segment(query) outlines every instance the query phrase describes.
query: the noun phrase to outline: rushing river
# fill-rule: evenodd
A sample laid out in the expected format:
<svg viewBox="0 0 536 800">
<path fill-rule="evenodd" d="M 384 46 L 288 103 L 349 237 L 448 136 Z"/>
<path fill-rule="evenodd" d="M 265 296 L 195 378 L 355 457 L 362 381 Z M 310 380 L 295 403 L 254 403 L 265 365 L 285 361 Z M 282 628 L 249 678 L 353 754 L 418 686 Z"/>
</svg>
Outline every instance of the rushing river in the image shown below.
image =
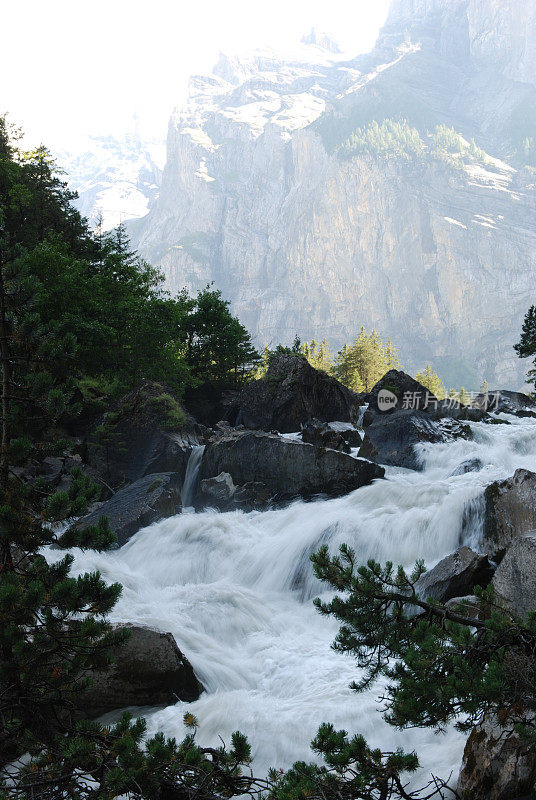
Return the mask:
<svg viewBox="0 0 536 800">
<path fill-rule="evenodd" d="M 347 687 L 357 674 L 354 660 L 329 649 L 338 627 L 317 613 L 310 600 L 324 590 L 312 575 L 309 556 L 324 542 L 334 551 L 342 541 L 351 544 L 364 562 L 370 557 L 411 566 L 420 557 L 430 566 L 462 544 L 476 544 L 482 532 L 482 489 L 494 480 L 511 476 L 518 466 L 536 471 L 536 421 L 503 416 L 511 425 L 473 424 L 474 441 L 422 446 L 423 473 L 388 468 L 387 478 L 336 500 L 295 503 L 285 509 L 265 512 L 185 513 L 143 529 L 122 549 L 106 554 L 75 552 L 74 571 L 99 570 L 107 580 L 120 582 L 125 587 L 111 619 L 147 624 L 172 633 L 207 690 L 197 702 L 144 711 L 151 732 L 161 729 L 168 735 L 183 736 L 182 716 L 187 708 L 199 718 L 198 742 L 210 745 L 229 740 L 232 730 L 241 729 L 253 745 L 255 773 L 262 774 L 271 766 L 285 767 L 298 759 L 312 760 L 309 744 L 322 720 L 365 735 L 369 742 L 388 750 L 400 746 L 418 751 L 424 771 L 456 778 L 465 738 L 451 729 L 440 736 L 428 730 L 395 731 L 383 722 L 378 701 L 380 686 L 358 696 Z M 485 465 L 482 471 L 451 477 L 461 461 L 479 457 Z"/>
</svg>

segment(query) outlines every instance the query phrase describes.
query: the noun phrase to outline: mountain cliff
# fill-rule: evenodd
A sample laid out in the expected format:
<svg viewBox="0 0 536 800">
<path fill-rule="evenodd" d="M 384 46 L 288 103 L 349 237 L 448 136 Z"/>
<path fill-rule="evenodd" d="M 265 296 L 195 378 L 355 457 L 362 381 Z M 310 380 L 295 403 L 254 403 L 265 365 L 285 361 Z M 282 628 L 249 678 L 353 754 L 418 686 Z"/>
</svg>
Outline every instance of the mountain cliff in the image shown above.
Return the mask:
<svg viewBox="0 0 536 800">
<path fill-rule="evenodd" d="M 242 61 L 222 56 L 211 75 L 192 78 L 188 105 L 171 118 L 161 190 L 147 217 L 129 224 L 133 242 L 151 262 L 163 266 L 170 289 L 196 289 L 214 280 L 260 344 L 291 341 L 297 332 L 302 338 L 327 338 L 334 348 L 353 338 L 363 323 L 400 344 L 405 365 L 412 370 L 430 360 L 449 384 L 476 386 L 484 377 L 492 384 L 522 385 L 524 369 L 512 350 L 526 309 L 533 302 L 536 271 L 536 153 L 536 99 L 535 74 L 536 3 L 532 0 L 395 0 L 373 52 L 349 61 L 313 35 L 287 60 L 262 52 Z"/>
<path fill-rule="evenodd" d="M 143 140 L 137 133 L 130 133 L 119 139 L 111 136 L 93 136 L 76 153 L 64 151 L 56 154 L 59 165 L 66 171 L 71 188 L 79 193 L 75 205 L 82 215 L 88 218 L 93 225 L 101 217 L 104 230 L 110 230 L 126 220 L 144 216 L 158 195 L 165 158 L 164 142 Z"/>
</svg>

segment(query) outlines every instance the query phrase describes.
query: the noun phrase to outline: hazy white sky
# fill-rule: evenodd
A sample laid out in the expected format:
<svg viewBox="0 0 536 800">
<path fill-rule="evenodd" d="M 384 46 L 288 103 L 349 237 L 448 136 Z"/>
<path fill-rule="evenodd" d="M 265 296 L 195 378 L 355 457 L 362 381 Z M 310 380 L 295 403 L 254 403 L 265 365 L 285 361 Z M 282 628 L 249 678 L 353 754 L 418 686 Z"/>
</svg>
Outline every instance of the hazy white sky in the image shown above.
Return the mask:
<svg viewBox="0 0 536 800">
<path fill-rule="evenodd" d="M 352 55 L 369 50 L 386 16 L 390 0 L 272 0 L 268 3 L 249 0 L 94 0 L 3 0 L 0 57 L 0 112 L 8 110 L 13 121 L 22 124 L 31 141 L 42 141 L 52 147 L 74 147 L 84 133 L 119 133 L 128 127 L 134 113 L 139 113 L 143 132 L 164 136 L 170 111 L 184 100 L 189 74 L 210 71 L 220 52 L 239 53 L 268 45 L 277 49 L 290 47 L 314 26 L 337 40 Z"/>
</svg>

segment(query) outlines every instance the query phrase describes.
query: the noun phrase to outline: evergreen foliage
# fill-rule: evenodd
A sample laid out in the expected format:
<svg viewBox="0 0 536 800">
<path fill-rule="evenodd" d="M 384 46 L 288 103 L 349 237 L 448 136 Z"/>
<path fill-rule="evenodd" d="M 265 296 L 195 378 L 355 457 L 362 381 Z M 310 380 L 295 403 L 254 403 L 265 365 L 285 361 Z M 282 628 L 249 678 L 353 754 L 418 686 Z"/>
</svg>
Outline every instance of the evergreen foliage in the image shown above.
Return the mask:
<svg viewBox="0 0 536 800">
<path fill-rule="evenodd" d="M 427 364 L 424 370 L 415 375 L 415 379 L 439 399 L 443 399 L 446 394 L 443 382 L 437 373 L 433 369 L 431 365 Z"/>
<path fill-rule="evenodd" d="M 527 312 L 523 322 L 520 340 L 514 347 L 515 350 L 520 358 L 527 358 L 532 356 L 536 356 L 536 306 L 532 305 Z M 527 373 L 527 381 L 536 386 L 536 357 L 533 362 L 533 368 Z"/>
<path fill-rule="evenodd" d="M 363 327 L 352 345 L 344 345 L 337 355 L 332 372 L 335 377 L 351 389 L 357 392 L 369 392 L 388 370 L 401 368 L 397 349 L 389 339 L 385 346 L 374 329 L 369 335 Z"/>
<path fill-rule="evenodd" d="M 144 724 L 125 718 L 111 729 L 78 719 L 77 701 L 81 692 L 90 686 L 92 672 L 110 665 L 110 648 L 123 642 L 127 634 L 113 630 L 105 618 L 122 592 L 118 584 L 107 585 L 97 573 L 71 576 L 72 555 L 68 554 L 55 563 L 46 561 L 46 547 L 107 550 L 115 539 L 104 517 L 94 526 L 60 533 L 54 523 L 84 514 L 101 492 L 80 469 L 73 470 L 69 487 L 59 492 L 28 470 L 14 468 L 64 450 L 64 425 L 81 413 L 86 399 L 77 386 L 132 385 L 146 375 L 168 376 L 180 387 L 197 368 L 217 370 L 219 375 L 235 373 L 252 354 L 247 335 L 216 292 L 201 293 L 195 301 L 183 295 L 174 301 L 160 291 L 161 276 L 128 251 L 122 228 L 110 237 L 93 236 L 70 203 L 73 197 L 58 177 L 44 147 L 28 154 L 19 151 L 5 118 L 0 118 L 0 369 L 1 373 L 0 506 L 0 798 L 113 798 L 126 793 L 135 798 L 173 796 L 211 798 L 248 792 L 253 779 L 241 777 L 241 766 L 250 761 L 249 746 L 239 732 L 233 735 L 231 749 L 200 749 L 190 734 L 180 745 L 159 735 L 143 743 Z M 171 395 L 159 396 L 159 412 L 173 425 L 180 423 L 180 407 Z M 211 327 L 223 321 L 232 339 L 226 352 L 214 348 Z M 196 347 L 186 361 L 186 330 Z"/>
<path fill-rule="evenodd" d="M 328 601 L 315 600 L 315 605 L 322 614 L 333 616 L 342 624 L 333 646 L 338 651 L 351 653 L 364 671 L 364 677 L 352 685 L 356 691 L 361 691 L 382 675 L 387 677 L 385 717 L 389 723 L 401 728 L 412 726 L 429 726 L 442 730 L 452 719 L 460 730 L 468 730 L 487 712 L 495 714 L 505 726 L 522 731 L 529 741 L 536 743 L 536 731 L 532 713 L 536 711 L 536 617 L 533 613 L 523 621 L 496 603 L 492 587 L 475 589 L 481 608 L 478 617 L 469 611 L 465 601 L 453 608 L 433 599 L 424 599 L 417 593 L 416 582 L 426 569 L 419 561 L 409 576 L 401 566 L 396 569 L 388 562 L 384 567 L 370 559 L 366 565 L 359 565 L 351 548 L 343 544 L 338 555 L 331 556 L 324 545 L 312 558 L 316 576 L 341 594 Z"/>
<path fill-rule="evenodd" d="M 411 126 L 406 119 L 385 118 L 380 122 L 373 120 L 368 125 L 356 129 L 337 149 L 340 159 L 350 159 L 357 155 L 423 164 L 429 159 L 440 161 L 456 169 L 462 168 L 466 161 L 474 161 L 485 164 L 488 159 L 487 154 L 475 144 L 474 138 L 468 143 L 454 128 L 439 124 L 430 132 L 421 133 L 416 127 Z M 531 144 L 528 139 L 524 146 L 527 152 L 531 152 Z"/>
</svg>

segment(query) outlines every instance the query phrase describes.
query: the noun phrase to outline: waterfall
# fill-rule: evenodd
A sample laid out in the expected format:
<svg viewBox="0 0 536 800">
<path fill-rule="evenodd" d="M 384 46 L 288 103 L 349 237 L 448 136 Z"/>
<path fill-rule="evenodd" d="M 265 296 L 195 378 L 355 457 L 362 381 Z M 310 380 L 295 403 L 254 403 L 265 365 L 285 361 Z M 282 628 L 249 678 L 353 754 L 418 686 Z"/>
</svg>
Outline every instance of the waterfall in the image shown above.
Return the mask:
<svg viewBox="0 0 536 800">
<path fill-rule="evenodd" d="M 183 509 L 193 507 L 198 483 L 199 474 L 203 453 L 205 449 L 205 445 L 197 445 L 192 450 L 187 465 L 184 481 L 181 492 Z"/>
<path fill-rule="evenodd" d="M 488 483 L 511 476 L 518 466 L 536 471 L 536 421 L 509 417 L 511 426 L 470 423 L 475 439 L 419 446 L 423 472 L 388 467 L 385 478 L 338 499 L 294 503 L 285 508 L 260 512 L 180 514 L 144 529 L 119 550 L 107 553 L 74 551 L 74 573 L 99 569 L 106 580 L 123 584 L 122 596 L 111 615 L 112 621 L 132 621 L 172 632 L 207 691 L 194 703 L 144 711 L 150 734 L 161 729 L 167 736 L 184 736 L 182 717 L 187 708 L 200 719 L 197 741 L 204 746 L 218 746 L 220 734 L 228 743 L 233 730 L 243 730 L 253 746 L 253 770 L 261 776 L 272 766 L 285 768 L 296 760 L 315 760 L 308 746 L 321 722 L 328 721 L 352 733 L 362 733 L 373 747 L 416 749 L 424 771 L 411 782 L 416 786 L 430 772 L 456 780 L 466 737 L 451 728 L 439 736 L 429 730 L 396 731 L 383 721 L 378 702 L 382 684 L 356 695 L 347 686 L 358 676 L 354 660 L 329 648 L 339 626 L 316 612 L 310 598 L 326 591 L 312 573 L 309 555 L 325 542 L 333 552 L 344 541 L 352 546 L 363 563 L 369 558 L 410 566 L 421 557 L 429 567 L 463 543 L 477 543 L 482 531 L 481 497 Z M 185 481 L 185 500 L 191 501 L 203 448 L 193 451 Z M 481 471 L 452 476 L 461 462 L 475 457 L 484 464 Z M 50 550 L 50 559 L 61 558 L 61 552 Z"/>
</svg>

